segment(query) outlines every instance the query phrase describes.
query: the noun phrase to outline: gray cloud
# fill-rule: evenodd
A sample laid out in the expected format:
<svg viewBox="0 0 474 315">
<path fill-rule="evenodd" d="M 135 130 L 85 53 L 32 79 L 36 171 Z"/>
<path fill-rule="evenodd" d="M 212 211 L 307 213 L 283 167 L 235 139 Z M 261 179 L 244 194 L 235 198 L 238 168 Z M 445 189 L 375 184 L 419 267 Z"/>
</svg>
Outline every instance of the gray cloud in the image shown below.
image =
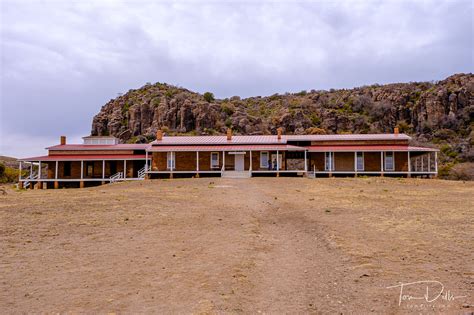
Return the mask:
<svg viewBox="0 0 474 315">
<path fill-rule="evenodd" d="M 0 155 L 42 154 L 42 147 L 56 142 L 60 133 L 76 137 L 89 134 L 92 116 L 110 99 L 130 89 L 139 87 L 148 82 L 169 82 L 200 92 L 211 91 L 220 97 L 262 95 L 307 89 L 347 88 L 367 84 L 441 79 L 456 72 L 473 72 L 473 29 L 472 2 L 468 0 L 438 1 L 362 1 L 236 2 L 184 1 L 155 3 L 151 1 L 127 2 L 93 1 L 62 2 L 54 1 L 7 1 L 2 1 L 1 14 L 1 116 Z"/>
</svg>

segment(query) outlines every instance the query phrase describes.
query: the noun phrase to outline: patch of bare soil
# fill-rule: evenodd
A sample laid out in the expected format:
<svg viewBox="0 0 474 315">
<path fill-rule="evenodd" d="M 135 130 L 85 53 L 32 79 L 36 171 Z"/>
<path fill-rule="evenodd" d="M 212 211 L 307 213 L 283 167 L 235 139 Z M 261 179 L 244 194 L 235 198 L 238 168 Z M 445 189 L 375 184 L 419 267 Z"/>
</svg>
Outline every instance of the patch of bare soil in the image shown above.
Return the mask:
<svg viewBox="0 0 474 315">
<path fill-rule="evenodd" d="M 264 178 L 238 179 L 207 179 L 201 178 L 122 183 L 87 189 L 17 191 L 6 189 L 7 195 L 0 195 L 0 309 L 2 313 L 75 312 L 153 313 L 394 313 L 473 312 L 474 261 L 473 246 L 474 183 L 430 180 L 374 178 L 340 179 Z M 391 286 L 413 282 L 403 287 L 386 288 Z"/>
</svg>

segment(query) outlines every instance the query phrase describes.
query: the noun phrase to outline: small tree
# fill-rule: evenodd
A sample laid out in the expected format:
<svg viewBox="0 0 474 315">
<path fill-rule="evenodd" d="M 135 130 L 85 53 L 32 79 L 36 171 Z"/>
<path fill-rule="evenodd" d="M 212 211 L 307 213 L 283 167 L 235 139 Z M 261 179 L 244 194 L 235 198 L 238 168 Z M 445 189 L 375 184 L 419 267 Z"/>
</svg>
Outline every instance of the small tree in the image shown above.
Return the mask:
<svg viewBox="0 0 474 315">
<path fill-rule="evenodd" d="M 3 177 L 5 172 L 5 165 L 2 163 L 0 163 L 0 177 Z"/>
<path fill-rule="evenodd" d="M 213 93 L 209 92 L 205 92 L 203 96 L 204 98 L 207 102 L 211 102 L 215 100 Z"/>
</svg>

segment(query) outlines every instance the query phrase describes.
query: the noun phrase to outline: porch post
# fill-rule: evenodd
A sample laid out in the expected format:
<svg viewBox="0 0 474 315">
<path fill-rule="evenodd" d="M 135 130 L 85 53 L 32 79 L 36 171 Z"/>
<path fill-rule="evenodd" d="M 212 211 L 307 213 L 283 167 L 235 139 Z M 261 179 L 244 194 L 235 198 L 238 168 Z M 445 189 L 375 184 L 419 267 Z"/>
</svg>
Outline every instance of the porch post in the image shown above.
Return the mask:
<svg viewBox="0 0 474 315">
<path fill-rule="evenodd" d="M 55 179 L 58 179 L 58 161 L 56 161 L 55 166 Z"/>
<path fill-rule="evenodd" d="M 249 169 L 251 173 L 252 169 L 252 150 L 249 151 L 250 155 L 249 160 L 250 158 L 249 165 Z"/>
<path fill-rule="evenodd" d="M 22 161 L 20 161 L 19 164 L 19 182 L 21 181 L 22 177 Z"/>
<path fill-rule="evenodd" d="M 354 154 L 354 167 L 355 177 L 357 177 L 357 151 L 355 151 Z"/>
<path fill-rule="evenodd" d="M 38 177 L 38 180 L 42 179 L 41 178 L 41 161 L 37 161 L 39 162 Z"/>
<path fill-rule="evenodd" d="M 222 151 L 223 154 L 222 163 L 223 164 L 222 168 L 225 172 L 225 151 Z M 235 170 L 235 165 L 234 168 Z"/>
<path fill-rule="evenodd" d="M 380 155 L 381 159 L 381 176 L 383 176 L 384 169 L 383 160 L 384 160 L 383 157 L 384 153 L 385 152 L 381 151 L 381 157 Z"/>
<path fill-rule="evenodd" d="M 123 174 L 124 178 L 126 178 L 126 174 L 127 172 L 126 168 L 127 164 L 126 166 L 126 161 L 124 158 L 124 170 Z"/>
<path fill-rule="evenodd" d="M 105 179 L 105 160 L 103 160 L 102 167 L 102 179 Z"/>
<path fill-rule="evenodd" d="M 83 177 L 83 160 L 81 160 L 81 174 L 80 178 L 82 181 Z"/>
<path fill-rule="evenodd" d="M 277 150 L 277 162 L 276 160 L 277 164 L 277 177 L 279 177 L 279 171 L 280 167 L 279 162 L 279 150 Z"/>
<path fill-rule="evenodd" d="M 423 163 L 424 157 L 425 156 L 421 155 L 421 172 L 424 172 L 424 167 Z"/>
<path fill-rule="evenodd" d="M 436 177 L 438 173 L 438 155 L 436 150 L 435 153 L 435 167 Z"/>
<path fill-rule="evenodd" d="M 170 159 L 171 159 L 170 172 L 170 179 L 174 178 L 173 177 L 173 170 L 175 162 L 175 156 L 173 151 L 171 151 L 170 156 L 171 154 Z"/>
<path fill-rule="evenodd" d="M 199 178 L 199 151 L 196 151 L 196 178 Z"/>
<path fill-rule="evenodd" d="M 145 167 L 145 172 L 148 172 L 148 151 L 146 151 Z"/>
</svg>

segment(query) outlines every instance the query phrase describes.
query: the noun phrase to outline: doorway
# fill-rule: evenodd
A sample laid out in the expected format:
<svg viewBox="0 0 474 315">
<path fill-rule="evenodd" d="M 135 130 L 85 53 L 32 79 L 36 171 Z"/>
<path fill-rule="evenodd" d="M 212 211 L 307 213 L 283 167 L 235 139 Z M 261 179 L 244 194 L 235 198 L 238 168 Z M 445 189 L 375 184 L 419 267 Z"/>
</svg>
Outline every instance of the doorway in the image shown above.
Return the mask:
<svg viewBox="0 0 474 315">
<path fill-rule="evenodd" d="M 244 155 L 242 154 L 236 154 L 234 155 L 235 159 L 235 171 L 244 171 Z"/>
</svg>

